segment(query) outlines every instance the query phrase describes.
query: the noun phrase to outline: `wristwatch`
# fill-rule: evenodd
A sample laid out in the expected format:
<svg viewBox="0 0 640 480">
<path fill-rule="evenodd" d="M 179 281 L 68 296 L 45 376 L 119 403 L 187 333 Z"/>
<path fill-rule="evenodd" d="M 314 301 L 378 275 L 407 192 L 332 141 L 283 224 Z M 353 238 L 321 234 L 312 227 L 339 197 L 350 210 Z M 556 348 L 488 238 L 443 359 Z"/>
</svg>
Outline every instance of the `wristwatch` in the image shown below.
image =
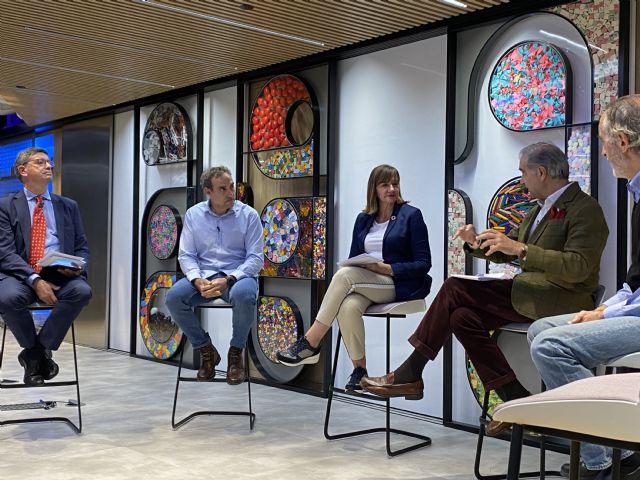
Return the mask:
<svg viewBox="0 0 640 480">
<path fill-rule="evenodd" d="M 522 248 L 518 256 L 520 256 L 519 257 L 521 261 L 525 261 L 528 251 L 528 247 L 525 243 Z"/>
<path fill-rule="evenodd" d="M 237 281 L 237 280 L 233 275 L 229 275 L 226 277 L 227 287 L 230 289 Z"/>
</svg>

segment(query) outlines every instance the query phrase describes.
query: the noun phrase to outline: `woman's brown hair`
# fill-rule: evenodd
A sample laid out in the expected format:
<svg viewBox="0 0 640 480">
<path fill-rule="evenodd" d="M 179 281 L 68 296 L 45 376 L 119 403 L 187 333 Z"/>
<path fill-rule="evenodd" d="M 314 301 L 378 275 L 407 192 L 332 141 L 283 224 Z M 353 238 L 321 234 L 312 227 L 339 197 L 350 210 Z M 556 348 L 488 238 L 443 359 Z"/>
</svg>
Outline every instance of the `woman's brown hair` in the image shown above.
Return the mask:
<svg viewBox="0 0 640 480">
<path fill-rule="evenodd" d="M 396 202 L 398 204 L 408 203 L 402 197 L 400 187 L 400 176 L 397 169 L 387 164 L 383 164 L 376 167 L 372 170 L 368 181 L 367 194 L 367 204 L 363 212 L 370 215 L 376 215 L 379 210 L 379 201 L 377 195 L 376 187 L 382 183 L 398 183 L 398 194 Z"/>
</svg>

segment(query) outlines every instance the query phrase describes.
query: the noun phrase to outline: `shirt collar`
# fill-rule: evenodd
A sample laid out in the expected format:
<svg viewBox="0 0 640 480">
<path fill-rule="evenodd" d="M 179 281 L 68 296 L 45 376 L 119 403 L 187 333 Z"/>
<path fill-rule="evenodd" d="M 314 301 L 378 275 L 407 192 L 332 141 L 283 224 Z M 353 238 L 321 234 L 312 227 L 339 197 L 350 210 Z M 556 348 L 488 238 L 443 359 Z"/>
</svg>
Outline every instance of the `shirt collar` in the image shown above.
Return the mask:
<svg viewBox="0 0 640 480">
<path fill-rule="evenodd" d="M 215 217 L 224 217 L 232 214 L 236 217 L 240 209 L 240 202 L 236 200 L 235 200 L 233 205 L 228 211 L 221 215 L 216 214 L 210 207 L 209 203 L 209 199 L 204 202 L 204 206 L 205 212 L 206 212 Z"/>
<path fill-rule="evenodd" d="M 572 182 L 570 182 L 570 183 L 563 187 L 557 190 L 546 198 L 544 202 L 539 201 L 538 199 L 538 204 L 539 204 L 541 208 L 545 206 L 550 206 L 554 204 L 558 199 L 565 191 L 565 190 L 571 186 Z"/>
<path fill-rule="evenodd" d="M 628 182 L 627 187 L 628 191 L 632 194 L 634 199 L 634 203 L 640 202 L 640 171 Z"/>
<path fill-rule="evenodd" d="M 32 192 L 25 187 L 23 188 L 24 192 L 27 199 L 29 201 L 35 198 L 37 195 Z M 41 196 L 45 199 L 51 201 L 51 197 L 49 192 L 47 189 Z"/>
</svg>

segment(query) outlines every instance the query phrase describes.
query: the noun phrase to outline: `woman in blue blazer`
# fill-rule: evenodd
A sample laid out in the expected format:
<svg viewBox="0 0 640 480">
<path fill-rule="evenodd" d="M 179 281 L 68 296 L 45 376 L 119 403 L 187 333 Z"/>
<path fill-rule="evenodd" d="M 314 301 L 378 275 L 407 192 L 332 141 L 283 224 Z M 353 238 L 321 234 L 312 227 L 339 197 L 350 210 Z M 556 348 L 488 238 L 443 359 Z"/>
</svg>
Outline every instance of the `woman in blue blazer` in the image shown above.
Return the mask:
<svg viewBox="0 0 640 480">
<path fill-rule="evenodd" d="M 373 303 L 385 303 L 425 298 L 429 292 L 432 278 L 427 274 L 432 266 L 427 229 L 420 210 L 409 205 L 401 196 L 399 171 L 388 165 L 380 165 L 371 172 L 368 183 L 366 208 L 358 216 L 355 222 L 349 259 L 366 253 L 371 263 L 361 263 L 357 266 L 344 266 L 334 275 L 316 317 L 316 321 L 302 338 L 285 350 L 276 353 L 280 363 L 291 366 L 316 363 L 319 358 L 321 340 L 330 329 L 333 321 L 337 318 L 346 348 L 355 368 L 345 388 L 349 390 L 361 390 L 360 381 L 367 374 L 366 367 L 364 326 L 362 314 Z"/>
</svg>

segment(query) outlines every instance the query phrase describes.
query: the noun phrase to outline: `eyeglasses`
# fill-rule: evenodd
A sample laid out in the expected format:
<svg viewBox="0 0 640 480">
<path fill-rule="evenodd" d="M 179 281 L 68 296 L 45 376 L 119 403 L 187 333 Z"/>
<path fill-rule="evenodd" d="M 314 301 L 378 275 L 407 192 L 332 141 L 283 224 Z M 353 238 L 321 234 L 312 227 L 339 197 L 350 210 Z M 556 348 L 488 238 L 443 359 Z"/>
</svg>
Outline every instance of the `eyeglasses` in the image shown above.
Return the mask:
<svg viewBox="0 0 640 480">
<path fill-rule="evenodd" d="M 41 168 L 47 166 L 47 165 L 51 167 L 52 169 L 55 165 L 55 163 L 51 160 L 39 159 L 35 159 L 37 160 L 30 160 L 26 163 L 30 163 L 37 166 Z"/>
</svg>

